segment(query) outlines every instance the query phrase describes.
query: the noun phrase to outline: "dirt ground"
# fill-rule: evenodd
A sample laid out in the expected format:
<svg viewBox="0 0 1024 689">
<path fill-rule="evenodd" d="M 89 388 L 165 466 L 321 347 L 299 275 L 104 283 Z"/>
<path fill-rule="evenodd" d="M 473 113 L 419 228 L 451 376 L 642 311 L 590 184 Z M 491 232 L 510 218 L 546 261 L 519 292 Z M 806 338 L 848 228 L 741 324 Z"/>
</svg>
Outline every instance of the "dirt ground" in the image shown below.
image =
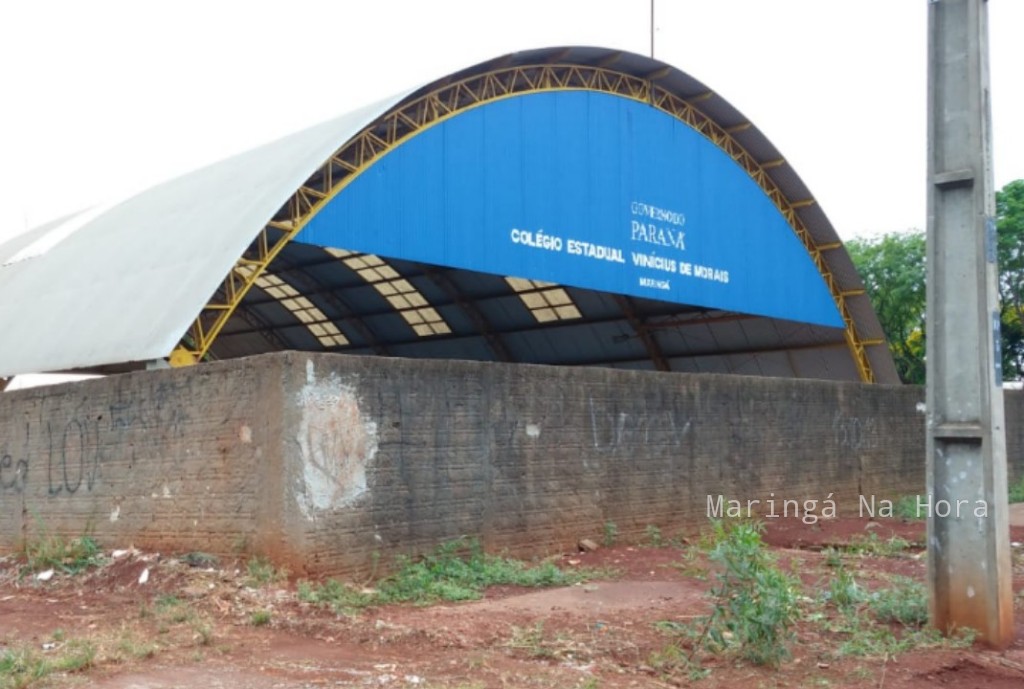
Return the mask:
<svg viewBox="0 0 1024 689">
<path fill-rule="evenodd" d="M 46 582 L 24 572 L 16 557 L 0 558 L 0 654 L 20 652 L 57 658 L 85 642 L 96 652 L 86 667 L 53 673 L 29 686 L 165 689 L 175 687 L 249 689 L 342 687 L 443 688 L 540 687 L 611 688 L 688 686 L 709 687 L 954 687 L 1024 688 L 1024 552 L 1014 547 L 1014 584 L 1018 640 L 1005 652 L 939 645 L 892 655 L 855 655 L 838 652 L 841 638 L 807 616 L 801 618 L 791 656 L 778 670 L 755 667 L 721 655 L 703 658 L 708 675 L 700 680 L 670 662 L 675 638 L 659 622 L 687 623 L 710 610 L 707 563 L 694 547 L 619 544 L 592 552 L 564 554 L 557 559 L 561 568 L 596 567 L 616 570 L 612 577 L 558 589 L 491 588 L 480 601 L 422 607 L 403 605 L 368 608 L 351 617 L 301 601 L 294 580 L 257 585 L 243 563 L 190 563 L 180 556 L 132 551 L 106 554 L 106 565 L 77 575 L 56 574 Z M 784 569 L 800 576 L 808 601 L 825 589 L 831 573 L 826 548 L 875 535 L 882 542 L 896 534 L 916 545 L 888 555 L 844 554 L 845 565 L 866 588 L 882 585 L 892 573 L 924 581 L 924 523 L 893 520 L 837 519 L 808 526 L 795 519 L 768 522 L 765 537 Z M 1011 540 L 1024 543 L 1024 526 L 1014 526 Z"/>
</svg>

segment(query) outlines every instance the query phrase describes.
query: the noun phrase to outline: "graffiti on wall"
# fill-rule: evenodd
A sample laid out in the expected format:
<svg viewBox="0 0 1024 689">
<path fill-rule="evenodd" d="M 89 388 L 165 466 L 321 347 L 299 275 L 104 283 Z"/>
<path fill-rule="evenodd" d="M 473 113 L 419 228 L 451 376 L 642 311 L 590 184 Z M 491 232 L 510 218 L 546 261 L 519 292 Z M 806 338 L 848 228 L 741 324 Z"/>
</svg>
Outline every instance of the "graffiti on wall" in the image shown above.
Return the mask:
<svg viewBox="0 0 1024 689">
<path fill-rule="evenodd" d="M 28 484 L 30 477 L 45 484 L 47 495 L 75 494 L 81 489 L 92 490 L 99 476 L 100 457 L 99 442 L 100 424 L 93 419 L 73 418 L 65 422 L 50 421 L 34 424 L 27 422 L 16 426 L 0 440 L 0 492 L 22 493 Z"/>
<path fill-rule="evenodd" d="M 118 398 L 110 404 L 81 405 L 72 413 L 50 408 L 45 399 L 37 416 L 0 423 L 0 495 L 24 493 L 29 488 L 41 495 L 52 497 L 68 496 L 92 491 L 101 478 L 105 457 L 105 448 L 118 447 L 127 434 L 137 434 L 140 440 L 183 434 L 189 417 L 177 394 L 177 386 L 172 383 L 161 382 L 128 398 Z"/>
<path fill-rule="evenodd" d="M 592 397 L 588 399 L 589 424 L 591 438 L 594 450 L 600 453 L 613 453 L 623 448 L 631 452 L 634 448 L 649 445 L 657 445 L 674 448 L 679 447 L 690 432 L 692 427 L 691 421 L 678 412 L 675 404 L 670 408 L 638 412 L 626 411 L 613 401 L 596 400 Z"/>
</svg>

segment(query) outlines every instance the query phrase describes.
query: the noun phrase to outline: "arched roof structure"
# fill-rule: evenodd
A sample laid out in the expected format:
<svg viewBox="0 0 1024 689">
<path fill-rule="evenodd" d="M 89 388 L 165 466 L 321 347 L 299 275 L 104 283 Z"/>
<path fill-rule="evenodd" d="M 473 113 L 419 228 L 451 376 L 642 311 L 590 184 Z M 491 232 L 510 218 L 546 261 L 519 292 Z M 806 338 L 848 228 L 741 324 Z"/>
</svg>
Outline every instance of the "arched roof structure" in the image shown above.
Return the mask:
<svg viewBox="0 0 1024 689">
<path fill-rule="evenodd" d="M 898 383 L 880 325 L 842 243 L 807 188 L 767 138 L 723 98 L 689 75 L 656 60 L 611 49 L 572 47 L 511 53 L 155 187 L 128 200 L 45 225 L 0 246 L 0 324 L 0 376 L 36 371 L 74 370 L 115 371 L 165 357 L 176 365 L 282 349 L 840 379 Z"/>
</svg>

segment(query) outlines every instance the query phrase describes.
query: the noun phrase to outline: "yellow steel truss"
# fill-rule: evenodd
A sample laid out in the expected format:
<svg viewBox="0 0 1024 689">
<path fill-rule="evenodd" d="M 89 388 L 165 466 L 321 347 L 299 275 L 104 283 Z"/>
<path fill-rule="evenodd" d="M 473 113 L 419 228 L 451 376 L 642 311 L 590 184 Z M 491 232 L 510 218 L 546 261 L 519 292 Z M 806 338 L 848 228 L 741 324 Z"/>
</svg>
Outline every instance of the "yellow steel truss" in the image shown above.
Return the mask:
<svg viewBox="0 0 1024 689">
<path fill-rule="evenodd" d="M 834 247 L 817 246 L 796 210 L 814 203 L 814 199 L 789 200 L 766 171 L 786 163 L 781 159 L 760 163 L 732 136 L 747 127 L 723 128 L 695 105 L 712 98 L 710 91 L 685 99 L 653 83 L 650 79 L 618 72 L 604 67 L 561 64 L 543 64 L 503 68 L 447 83 L 392 110 L 347 141 L 292 195 L 281 211 L 261 231 L 248 252 L 239 259 L 209 303 L 202 310 L 170 358 L 172 365 L 187 365 L 205 357 L 220 332 L 247 293 L 277 255 L 340 191 L 384 154 L 420 132 L 472 108 L 501 99 L 548 91 L 584 90 L 606 93 L 646 103 L 672 116 L 699 132 L 735 160 L 771 199 L 805 247 L 825 281 L 844 322 L 846 341 L 863 382 L 874 382 L 874 374 L 864 346 L 869 345 L 859 337 L 846 299 L 823 257 L 823 252 Z"/>
</svg>

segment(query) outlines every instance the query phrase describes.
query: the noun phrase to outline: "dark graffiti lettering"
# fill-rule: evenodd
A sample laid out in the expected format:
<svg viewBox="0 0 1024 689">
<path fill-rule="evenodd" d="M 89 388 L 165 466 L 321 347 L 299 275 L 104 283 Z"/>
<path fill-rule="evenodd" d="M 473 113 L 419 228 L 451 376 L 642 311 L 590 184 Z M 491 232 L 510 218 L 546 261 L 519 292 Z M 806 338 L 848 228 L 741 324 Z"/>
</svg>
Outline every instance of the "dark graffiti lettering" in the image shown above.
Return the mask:
<svg viewBox="0 0 1024 689">
<path fill-rule="evenodd" d="M 191 422 L 189 407 L 180 404 L 187 391 L 184 384 L 164 382 L 142 391 L 136 396 L 120 395 L 93 409 L 86 398 L 72 409 L 62 408 L 66 402 L 54 404 L 51 411 L 47 402 L 36 408 L 38 416 L 21 420 L 0 417 L 0 501 L 4 495 L 31 492 L 57 498 L 90 492 L 101 482 L 106 460 L 104 448 L 130 446 L 134 458 L 135 443 L 183 435 Z"/>
<path fill-rule="evenodd" d="M 26 459 L 21 459 L 15 460 L 10 454 L 4 454 L 0 459 L 0 489 L 5 490 L 13 490 L 20 493 L 24 488 L 28 467 L 28 463 Z"/>
<path fill-rule="evenodd" d="M 0 453 L 0 491 L 13 491 L 17 493 L 23 492 L 27 480 L 28 466 L 28 450 L 30 439 L 30 425 L 26 422 L 24 442 L 20 453 L 11 447 L 3 447 Z"/>
<path fill-rule="evenodd" d="M 64 485 L 70 493 L 76 492 L 81 485 L 84 473 L 85 441 L 85 435 L 81 422 L 73 419 L 64 429 L 61 451 L 61 460 L 63 468 Z M 77 475 L 72 486 L 68 470 L 69 462 L 72 467 L 77 467 Z"/>
<path fill-rule="evenodd" d="M 99 433 L 98 422 L 73 418 L 65 424 L 62 429 L 55 429 L 51 423 L 47 423 L 48 439 L 48 459 L 47 463 L 48 493 L 53 497 L 65 491 L 69 494 L 75 494 L 82 486 L 84 481 L 87 489 L 91 491 L 98 476 L 100 458 L 99 453 Z"/>
</svg>

